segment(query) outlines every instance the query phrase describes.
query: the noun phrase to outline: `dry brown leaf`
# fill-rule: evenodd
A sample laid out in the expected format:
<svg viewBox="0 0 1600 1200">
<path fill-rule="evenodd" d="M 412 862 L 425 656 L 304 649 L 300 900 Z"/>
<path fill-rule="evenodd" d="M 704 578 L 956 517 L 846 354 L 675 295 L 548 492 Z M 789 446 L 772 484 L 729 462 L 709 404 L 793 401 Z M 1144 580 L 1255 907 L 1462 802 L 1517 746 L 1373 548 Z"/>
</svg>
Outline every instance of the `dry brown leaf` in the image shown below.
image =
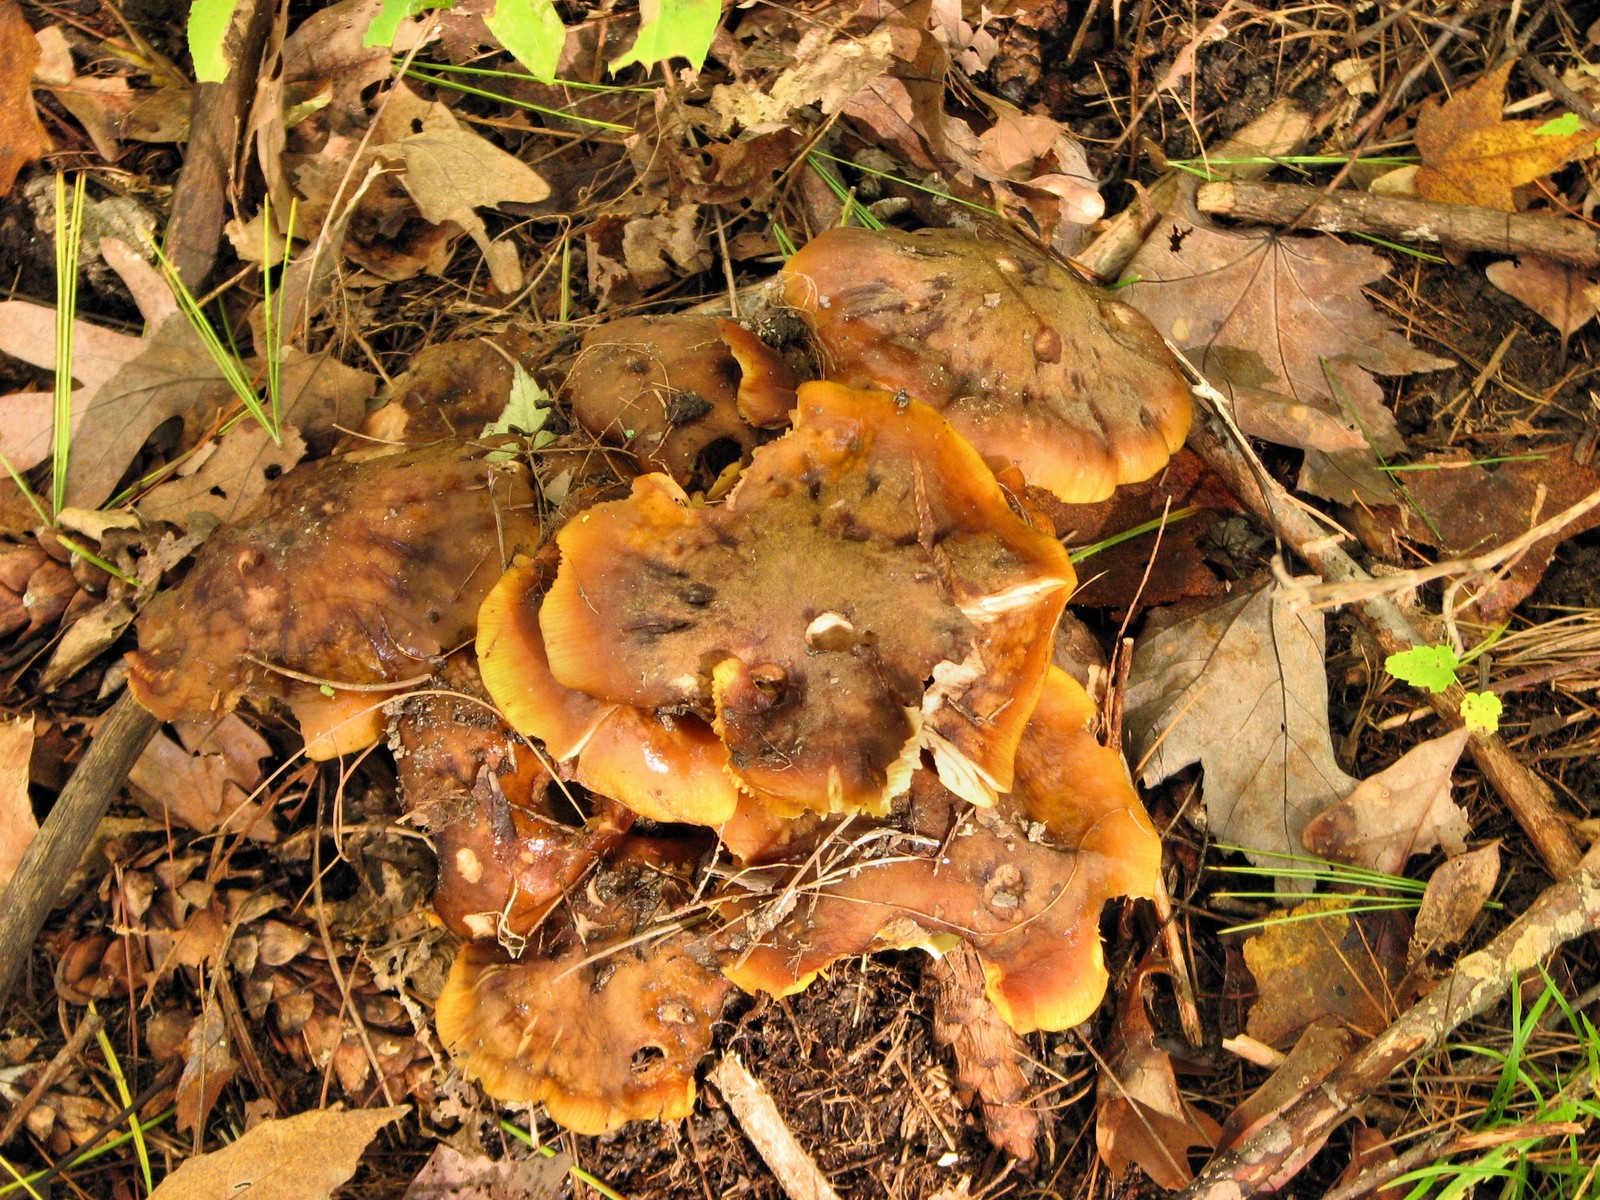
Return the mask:
<svg viewBox="0 0 1600 1200">
<path fill-rule="evenodd" d="M 16 0 L 0 0 L 0 196 L 8 195 L 19 172 L 51 149 L 52 144 L 38 117 L 31 94 L 30 81 L 40 54 L 38 43 Z"/>
<path fill-rule="evenodd" d="M 565 1182 L 571 1161 L 566 1155 L 519 1160 L 493 1160 L 481 1155 L 468 1156 L 446 1144 L 439 1144 L 407 1188 L 400 1200 L 554 1200 Z"/>
<path fill-rule="evenodd" d="M 167 735 L 158 733 L 136 762 L 129 776 L 135 795 L 154 816 L 164 817 L 204 833 L 220 829 L 264 842 L 275 841 L 278 835 L 271 814 L 247 797 L 258 776 L 255 765 L 237 747 L 248 744 L 227 733 L 219 742 L 201 742 L 208 749 L 217 746 L 222 752 L 192 753 Z M 241 720 L 234 713 L 220 719 L 220 726 Z"/>
<path fill-rule="evenodd" d="M 50 660 L 40 678 L 38 686 L 40 691 L 48 693 L 60 687 L 117 641 L 133 620 L 135 609 L 128 599 L 121 595 L 99 602 L 72 622 L 54 648 Z"/>
<path fill-rule="evenodd" d="M 1500 852 L 1498 840 L 1478 849 L 1449 859 L 1435 870 L 1428 883 L 1416 917 L 1410 957 L 1414 964 L 1427 954 L 1438 952 L 1459 941 L 1465 936 L 1492 893 L 1499 875 Z"/>
<path fill-rule="evenodd" d="M 1600 312 L 1595 300 L 1600 296 L 1600 273 L 1528 255 L 1490 264 L 1485 271 L 1486 276 L 1495 287 L 1515 298 L 1550 324 L 1562 335 L 1563 342 Z"/>
<path fill-rule="evenodd" d="M 1530 448 L 1512 461 L 1488 466 L 1476 465 L 1463 453 L 1426 456 L 1420 465 L 1436 465 L 1441 469 L 1408 471 L 1406 478 L 1409 505 L 1385 510 L 1378 515 L 1390 534 L 1439 548 L 1447 557 L 1464 557 L 1489 552 L 1600 488 L 1600 468 L 1574 462 L 1570 446 L 1552 445 Z M 1592 510 L 1559 533 L 1536 543 L 1506 568 L 1504 576 L 1466 587 L 1457 601 L 1490 623 L 1502 622 L 1538 585 L 1562 541 L 1600 525 L 1600 510 Z"/>
<path fill-rule="evenodd" d="M 263 1121 L 225 1148 L 186 1160 L 151 1193 L 150 1200 L 237 1200 L 248 1193 L 249 1200 L 325 1200 L 353 1174 L 365 1149 L 380 1129 L 404 1116 L 411 1110 L 405 1106 L 352 1111 L 316 1110 L 283 1119 Z"/>
<path fill-rule="evenodd" d="M 1390 767 L 1358 783 L 1348 796 L 1318 815 L 1307 826 L 1303 834 L 1304 847 L 1320 857 L 1399 875 L 1409 857 L 1443 847 L 1448 855 L 1462 854 L 1469 829 L 1466 811 L 1452 802 L 1452 771 L 1471 734 L 1464 727 L 1415 746 Z"/>
<path fill-rule="evenodd" d="M 1332 455 L 1346 453 L 1369 459 L 1398 452 L 1405 446 L 1373 373 L 1399 374 L 1440 369 L 1452 364 L 1412 347 L 1363 296 L 1360 288 L 1383 277 L 1388 264 L 1370 249 L 1346 245 L 1331 236 L 1300 237 L 1262 230 L 1223 231 L 1174 218 L 1156 227 L 1125 272 L 1137 281 L 1118 294 L 1141 311 L 1220 388 L 1231 393 L 1238 422 L 1245 432 L 1281 444 Z"/>
<path fill-rule="evenodd" d="M 1415 144 L 1422 161 L 1416 175 L 1417 192 L 1423 199 L 1453 204 L 1472 205 L 1509 212 L 1517 211 L 1512 189 L 1551 173 L 1584 154 L 1594 143 L 1597 131 L 1587 128 L 1571 133 L 1540 133 L 1547 122 L 1537 119 L 1507 121 L 1502 119 L 1507 79 L 1517 60 L 1511 58 L 1441 105 L 1437 100 L 1423 104 L 1415 127 Z"/>
<path fill-rule="evenodd" d="M 29 792 L 30 773 L 29 768 L 34 738 L 34 719 L 30 716 L 0 723 L 0 892 L 4 891 L 38 829 Z"/>
<path fill-rule="evenodd" d="M 1349 792 L 1355 783 L 1335 763 L 1328 722 L 1323 619 L 1320 611 L 1291 612 L 1269 578 L 1217 602 L 1154 613 L 1136 644 L 1126 698 L 1125 724 L 1134 762 L 1145 761 L 1143 780 L 1152 785 L 1197 762 L 1204 770 L 1202 793 L 1210 834 L 1220 841 L 1245 848 L 1261 866 L 1281 865 L 1281 855 L 1303 853 L 1301 836 L 1309 819 Z"/>
<path fill-rule="evenodd" d="M 1111 1045 L 1107 1048 L 1097 1090 L 1096 1143 L 1100 1159 L 1119 1177 L 1131 1165 L 1138 1165 L 1157 1185 L 1171 1190 L 1185 1187 L 1194 1176 L 1188 1162 L 1188 1151 L 1195 1146 L 1214 1147 L 1220 1130 L 1212 1118 L 1186 1104 L 1180 1095 L 1170 1057 L 1158 1047 L 1144 1001 L 1144 979 L 1151 969 L 1145 966 L 1123 992 Z"/>
<path fill-rule="evenodd" d="M 764 86 L 749 79 L 713 86 L 708 106 L 719 122 L 716 132 L 725 135 L 741 128 L 747 136 L 786 129 L 794 109 L 816 104 L 825 116 L 833 116 L 864 86 L 887 69 L 893 59 L 890 33 L 879 28 L 859 38 L 839 35 L 825 24 L 806 29 L 795 51 L 793 61 Z"/>
<path fill-rule="evenodd" d="M 476 209 L 508 202 L 533 203 L 550 195 L 549 185 L 525 163 L 469 130 L 459 128 L 418 133 L 401 140 L 393 148 L 406 163 L 402 183 L 424 219 L 436 225 L 452 222 L 464 229 L 481 248 L 495 285 L 502 294 L 513 294 L 522 284 L 515 246 L 510 241 L 492 241 Z"/>
<path fill-rule="evenodd" d="M 225 1086 L 230 1082 L 239 1069 L 239 1064 L 232 1052 L 221 1007 L 211 992 L 203 992 L 201 1016 L 190 1025 L 183 1047 L 184 1066 L 176 1090 L 176 1126 L 179 1131 L 204 1129 L 207 1118 Z"/>
<path fill-rule="evenodd" d="M 1247 1033 L 1258 1040 L 1279 1047 L 1291 1045 L 1312 1023 L 1333 1020 L 1369 1038 L 1385 1028 L 1406 999 L 1394 992 L 1403 972 L 1410 927 L 1403 914 L 1388 911 L 1348 914 L 1342 897 L 1319 897 L 1275 916 L 1265 930 L 1246 941 L 1243 950 L 1245 962 L 1257 984 L 1258 998 L 1247 1018 Z"/>
<path fill-rule="evenodd" d="M 207 514 L 223 522 L 234 520 L 258 499 L 272 480 L 303 458 L 307 447 L 294 427 L 283 427 L 280 442 L 275 442 L 265 428 L 253 420 L 245 420 L 210 445 L 210 451 L 192 473 L 171 479 L 153 488 L 137 505 L 140 515 L 147 520 L 165 520 L 186 528 L 196 513 Z"/>
</svg>

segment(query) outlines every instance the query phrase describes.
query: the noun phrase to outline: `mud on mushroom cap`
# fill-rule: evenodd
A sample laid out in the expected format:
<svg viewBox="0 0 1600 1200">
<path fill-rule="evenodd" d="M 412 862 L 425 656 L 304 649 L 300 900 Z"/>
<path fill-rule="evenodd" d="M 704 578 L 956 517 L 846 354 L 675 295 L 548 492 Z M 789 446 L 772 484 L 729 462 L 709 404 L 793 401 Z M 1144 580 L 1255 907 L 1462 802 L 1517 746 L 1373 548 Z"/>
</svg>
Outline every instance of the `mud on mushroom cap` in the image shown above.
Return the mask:
<svg viewBox="0 0 1600 1200">
<path fill-rule="evenodd" d="M 284 697 L 299 718 L 311 758 L 327 758 L 372 744 L 383 728 L 383 691 L 331 690 L 273 671 L 273 666 L 332 682 L 366 686 L 393 683 L 425 674 L 439 655 L 473 636 L 478 608 L 511 552 L 538 539 L 526 474 L 514 464 L 488 461 L 488 448 L 466 443 L 448 443 L 360 462 L 334 458 L 299 467 L 275 482 L 248 518 L 218 530 L 202 548 L 182 585 L 153 599 L 138 621 L 140 649 L 130 657 L 129 687 L 139 702 L 162 720 L 199 719 L 231 711 L 244 698 Z"/>
<path fill-rule="evenodd" d="M 992 462 L 1020 465 L 1029 482 L 1073 503 L 1101 500 L 1117 485 L 1153 476 L 1184 441 L 1190 422 L 1190 396 L 1175 361 L 1142 313 L 1077 279 L 1039 252 L 949 230 L 896 231 L 843 228 L 820 234 L 789 260 L 782 275 L 784 302 L 804 312 L 822 349 L 827 377 L 846 384 L 902 389 L 936 408 Z"/>
<path fill-rule="evenodd" d="M 561 565 L 547 593 L 533 587 L 496 593 L 484 610 L 479 645 L 487 687 L 517 724 L 512 653 L 537 639 L 550 683 L 605 705 L 712 721 L 738 786 L 782 811 L 884 809 L 928 748 L 948 786 L 977 804 L 1009 788 L 1016 744 L 1043 683 L 1052 630 L 1074 575 L 1060 544 L 1016 515 L 976 453 L 936 414 L 918 403 L 826 384 L 803 385 L 793 432 L 759 450 L 726 505 L 694 508 L 664 475 L 641 477 L 629 499 L 586 510 L 557 533 Z M 581 755 L 585 742 L 579 721 L 564 749 Z"/>
</svg>

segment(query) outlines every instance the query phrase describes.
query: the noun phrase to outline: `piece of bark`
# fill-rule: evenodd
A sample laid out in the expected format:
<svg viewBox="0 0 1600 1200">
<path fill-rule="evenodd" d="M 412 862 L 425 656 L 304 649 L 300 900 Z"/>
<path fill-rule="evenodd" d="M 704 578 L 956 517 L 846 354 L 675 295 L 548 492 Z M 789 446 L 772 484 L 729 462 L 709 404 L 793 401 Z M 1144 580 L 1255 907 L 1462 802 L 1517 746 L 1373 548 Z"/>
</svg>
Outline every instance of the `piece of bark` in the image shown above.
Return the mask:
<svg viewBox="0 0 1600 1200">
<path fill-rule="evenodd" d="M 244 119 L 258 86 L 262 52 L 276 6 L 268 0 L 250 0 L 236 8 L 228 36 L 231 66 L 227 76 L 221 83 L 199 83 L 194 88 L 190 133 L 176 187 L 165 242 L 165 253 L 186 286 L 197 293 L 215 264 L 228 212 L 227 198 L 239 152 Z"/>
<path fill-rule="evenodd" d="M 838 1195 L 788 1128 L 766 1088 L 746 1069 L 736 1053 L 728 1052 L 706 1078 L 718 1089 L 741 1128 L 791 1200 L 839 1200 Z"/>
<path fill-rule="evenodd" d="M 111 801 L 121 787 L 131 767 L 156 730 L 158 721 L 125 692 L 104 717 L 88 748 L 21 861 L 0 902 L 0 1006 L 30 958 L 30 950 L 60 894 L 61 886 L 73 873 Z"/>
<path fill-rule="evenodd" d="M 1458 251 L 1484 251 L 1509 255 L 1530 255 L 1583 267 L 1600 266 L 1600 234 L 1581 221 L 1537 213 L 1508 213 L 1464 205 L 1454 205 L 1403 197 L 1321 189 L 1302 185 L 1227 181 L 1201 184 L 1196 193 L 1196 207 L 1202 212 L 1262 224 L 1328 232 L 1359 232 L 1417 245 L 1435 245 Z"/>
<path fill-rule="evenodd" d="M 1521 977 L 1566 942 L 1600 929 L 1600 848 L 1599 844 L 1585 855 L 1576 869 L 1548 888 L 1522 916 L 1481 950 L 1463 957 L 1444 980 L 1302 1099 L 1234 1149 L 1216 1155 L 1182 1196 L 1187 1200 L 1241 1200 L 1291 1176 L 1325 1135 L 1351 1115 L 1357 1102 L 1411 1060 L 1436 1048 L 1457 1026 L 1502 1002 Z"/>
<path fill-rule="evenodd" d="M 1019 1064 L 1026 1055 L 1019 1037 L 1004 1023 L 986 995 L 984 966 L 972 946 L 963 942 L 925 966 L 925 973 L 935 984 L 934 1036 L 939 1043 L 952 1049 L 957 1063 L 957 1076 L 963 1097 L 977 1099 L 990 1143 L 1023 1162 L 1032 1161 L 1040 1128 L 1039 1111 L 1027 1102 L 1028 1084 Z"/>
</svg>

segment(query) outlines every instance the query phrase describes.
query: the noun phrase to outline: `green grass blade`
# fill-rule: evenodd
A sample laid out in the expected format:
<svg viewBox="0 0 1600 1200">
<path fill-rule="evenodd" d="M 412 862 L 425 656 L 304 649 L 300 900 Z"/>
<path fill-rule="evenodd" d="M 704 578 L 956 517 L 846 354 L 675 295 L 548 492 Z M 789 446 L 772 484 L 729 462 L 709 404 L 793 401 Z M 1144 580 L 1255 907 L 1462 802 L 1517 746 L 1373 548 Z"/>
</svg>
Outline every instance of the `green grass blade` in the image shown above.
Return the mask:
<svg viewBox="0 0 1600 1200">
<path fill-rule="evenodd" d="M 75 177 L 69 209 L 65 177 L 58 172 L 55 177 L 56 293 L 56 363 L 54 375 L 54 406 L 52 428 L 52 511 L 58 514 L 65 504 L 71 440 L 74 331 L 77 314 L 78 271 L 86 183 L 81 173 Z"/>
<path fill-rule="evenodd" d="M 134 1103 L 131 1090 L 109 1036 L 102 1023 L 95 1031 L 98 1044 L 112 1076 L 121 1105 L 130 1110 Z M 130 1112 L 130 1130 L 147 1195 L 154 1190 L 148 1147 L 136 1112 Z M 92 1001 L 88 1008 L 92 1016 L 98 1015 Z"/>
</svg>

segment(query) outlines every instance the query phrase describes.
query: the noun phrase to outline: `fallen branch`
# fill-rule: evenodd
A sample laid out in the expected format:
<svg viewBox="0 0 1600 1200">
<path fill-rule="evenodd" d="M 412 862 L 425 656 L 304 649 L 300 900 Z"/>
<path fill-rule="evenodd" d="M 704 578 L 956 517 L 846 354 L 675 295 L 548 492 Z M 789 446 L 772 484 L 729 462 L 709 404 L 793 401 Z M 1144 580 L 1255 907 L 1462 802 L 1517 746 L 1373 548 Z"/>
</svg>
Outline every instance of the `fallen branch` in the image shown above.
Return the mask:
<svg viewBox="0 0 1600 1200">
<path fill-rule="evenodd" d="M 110 802 L 122 786 L 132 766 L 157 729 L 159 722 L 125 692 L 105 715 L 82 758 L 23 857 L 0 903 L 0 1006 L 30 959 L 30 951 L 65 883 L 78 864 Z"/>
<path fill-rule="evenodd" d="M 1461 1024 L 1500 1003 L 1521 978 L 1566 942 L 1600 929 L 1600 848 L 1599 844 L 1582 859 L 1577 869 L 1549 887 L 1523 915 L 1481 950 L 1462 958 L 1443 981 L 1294 1105 L 1235 1148 L 1217 1155 L 1183 1194 L 1184 1200 L 1240 1200 L 1289 1179 L 1310 1151 L 1351 1113 L 1354 1105 L 1412 1059 L 1435 1049 Z"/>
<path fill-rule="evenodd" d="M 1196 193 L 1196 206 L 1201 212 L 1264 224 L 1328 232 L 1359 232 L 1417 245 L 1432 245 L 1459 251 L 1485 251 L 1506 255 L 1529 255 L 1583 267 L 1600 266 L 1600 234 L 1582 221 L 1542 214 L 1500 212 L 1472 206 L 1444 204 L 1403 197 L 1321 189 L 1302 185 L 1228 181 L 1202 184 Z"/>
<path fill-rule="evenodd" d="M 838 1195 L 787 1126 L 768 1091 L 743 1065 L 737 1054 L 729 1051 L 708 1074 L 707 1078 L 719 1091 L 744 1132 L 791 1200 L 839 1200 Z"/>
</svg>

